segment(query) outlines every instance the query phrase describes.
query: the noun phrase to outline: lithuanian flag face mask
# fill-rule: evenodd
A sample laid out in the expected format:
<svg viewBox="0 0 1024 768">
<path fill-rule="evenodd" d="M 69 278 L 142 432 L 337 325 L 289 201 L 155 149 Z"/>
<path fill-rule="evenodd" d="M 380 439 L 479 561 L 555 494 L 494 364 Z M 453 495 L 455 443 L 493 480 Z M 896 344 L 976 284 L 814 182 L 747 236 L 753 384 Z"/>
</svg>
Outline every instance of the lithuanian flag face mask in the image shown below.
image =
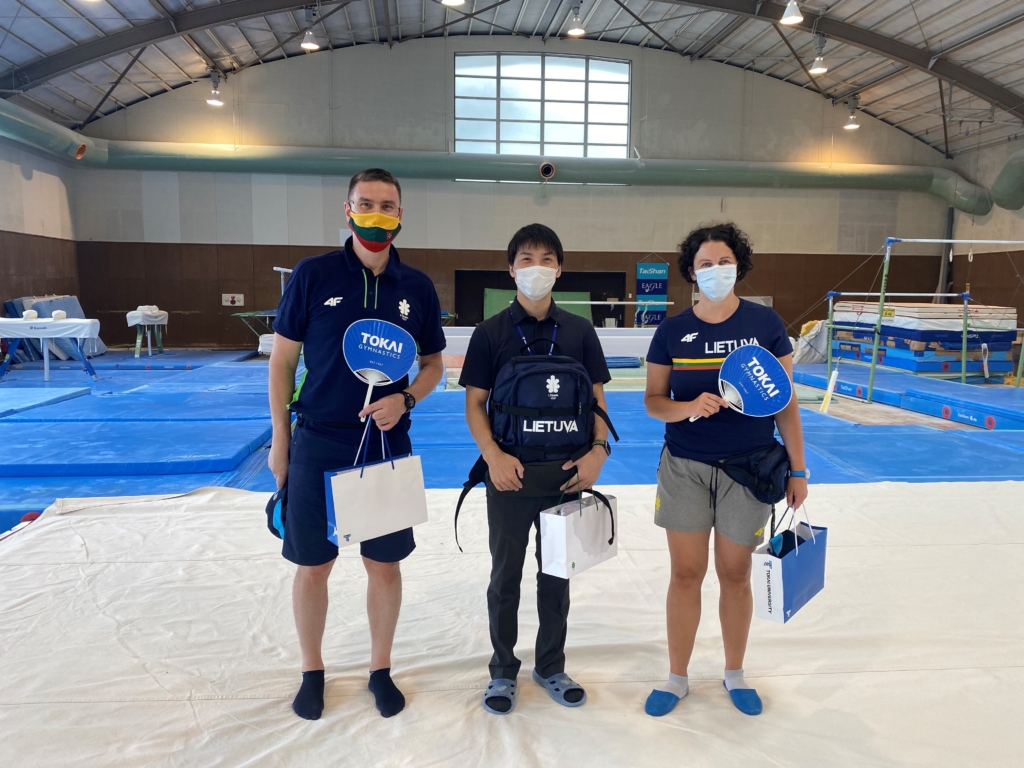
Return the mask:
<svg viewBox="0 0 1024 768">
<path fill-rule="evenodd" d="M 349 223 L 354 235 L 363 246 L 372 252 L 379 252 L 388 248 L 401 229 L 401 224 L 398 218 L 386 215 L 378 212 L 366 213 L 353 213 L 349 214 Z"/>
</svg>

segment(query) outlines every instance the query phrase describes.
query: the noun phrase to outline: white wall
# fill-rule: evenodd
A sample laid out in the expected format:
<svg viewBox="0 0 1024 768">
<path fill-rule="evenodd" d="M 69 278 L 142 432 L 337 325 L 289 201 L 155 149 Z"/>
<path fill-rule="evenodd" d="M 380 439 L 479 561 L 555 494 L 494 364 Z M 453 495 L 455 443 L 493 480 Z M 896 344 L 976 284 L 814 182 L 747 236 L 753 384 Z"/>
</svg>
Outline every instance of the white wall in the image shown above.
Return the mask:
<svg viewBox="0 0 1024 768">
<path fill-rule="evenodd" d="M 454 52 L 471 50 L 536 51 L 593 54 L 632 60 L 631 142 L 644 157 L 772 161 L 856 162 L 931 165 L 943 164 L 941 156 L 898 130 L 862 115 L 859 132 L 841 130 L 847 111 L 804 89 L 714 62 L 691 61 L 672 53 L 591 41 L 549 40 L 547 44 L 519 38 L 464 37 L 413 41 L 393 47 L 368 45 L 305 56 L 252 68 L 221 85 L 225 108 L 207 106 L 209 83 L 200 83 L 141 103 L 91 124 L 88 134 L 113 139 L 446 151 L 453 141 Z M 691 226 L 708 219 L 732 218 L 749 231 L 760 251 L 798 253 L 872 253 L 880 247 L 885 236 L 942 237 L 946 206 L 940 199 L 920 193 L 622 187 L 569 187 L 406 180 L 406 219 L 400 244 L 413 247 L 503 250 L 511 234 L 524 223 L 537 220 L 556 227 L 569 250 L 671 250 Z M 231 174 L 80 171 L 76 175 L 77 225 L 80 239 L 170 242 L 338 245 L 346 178 Z"/>
<path fill-rule="evenodd" d="M 972 216 L 958 212 L 955 220 L 954 237 L 958 239 L 1024 240 L 1024 210 L 1010 211 L 995 206 L 992 212 L 985 216 Z M 959 172 L 988 187 L 995 181 L 1010 155 L 1024 148 L 1024 140 L 992 147 L 960 156 L 956 164 Z M 973 245 L 974 252 L 1012 251 L 1024 251 L 1024 246 Z M 958 246 L 955 253 L 967 253 L 969 246 Z"/>
<path fill-rule="evenodd" d="M 73 169 L 8 141 L 0 139 L 0 230 L 64 239 L 74 239 L 72 207 L 70 192 Z"/>
</svg>

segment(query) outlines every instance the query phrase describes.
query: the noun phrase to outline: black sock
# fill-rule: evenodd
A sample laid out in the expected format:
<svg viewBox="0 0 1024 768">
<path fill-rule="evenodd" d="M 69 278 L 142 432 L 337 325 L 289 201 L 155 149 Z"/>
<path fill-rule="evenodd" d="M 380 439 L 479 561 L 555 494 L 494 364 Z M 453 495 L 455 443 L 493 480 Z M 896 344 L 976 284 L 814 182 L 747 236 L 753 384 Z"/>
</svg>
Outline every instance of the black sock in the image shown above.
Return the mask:
<svg viewBox="0 0 1024 768">
<path fill-rule="evenodd" d="M 390 667 L 371 672 L 368 687 L 375 697 L 376 706 L 383 717 L 388 718 L 397 714 L 405 708 L 405 697 L 395 685 L 390 676 Z"/>
<path fill-rule="evenodd" d="M 299 717 L 309 720 L 316 720 L 321 717 L 324 706 L 324 670 L 302 672 L 302 684 L 293 702 L 293 710 Z"/>
</svg>

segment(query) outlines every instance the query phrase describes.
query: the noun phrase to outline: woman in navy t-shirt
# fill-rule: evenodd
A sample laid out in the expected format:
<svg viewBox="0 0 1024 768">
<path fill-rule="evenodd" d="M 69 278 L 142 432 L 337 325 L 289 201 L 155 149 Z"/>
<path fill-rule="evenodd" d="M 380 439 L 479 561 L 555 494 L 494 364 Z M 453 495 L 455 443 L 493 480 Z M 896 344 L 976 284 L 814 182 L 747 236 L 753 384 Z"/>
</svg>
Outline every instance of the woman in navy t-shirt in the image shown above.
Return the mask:
<svg viewBox="0 0 1024 768">
<path fill-rule="evenodd" d="M 761 713 L 761 699 L 744 681 L 742 667 L 752 613 L 751 555 L 762 539 L 772 506 L 758 502 L 750 491 L 708 464 L 773 445 L 776 425 L 783 439 L 792 469 L 787 488 L 787 503 L 797 509 L 807 496 L 807 474 L 797 398 L 775 417 L 753 418 L 730 409 L 718 393 L 718 374 L 724 358 L 739 345 L 759 345 L 777 357 L 792 377 L 792 348 L 783 321 L 773 309 L 736 297 L 734 284 L 752 269 L 750 241 L 733 223 L 702 227 L 690 233 L 680 246 L 679 267 L 684 278 L 701 289 L 700 302 L 662 323 L 654 335 L 647 359 L 646 409 L 649 415 L 666 423 L 666 442 L 659 465 L 655 523 L 666 529 L 672 568 L 667 604 L 670 673 L 668 682 L 651 692 L 644 709 L 653 716 L 667 715 L 688 691 L 687 672 L 701 612 L 701 587 L 708 565 L 710 532 L 715 529 L 715 566 L 721 589 L 719 610 L 725 651 L 724 685 L 737 708 L 752 716 Z"/>
</svg>

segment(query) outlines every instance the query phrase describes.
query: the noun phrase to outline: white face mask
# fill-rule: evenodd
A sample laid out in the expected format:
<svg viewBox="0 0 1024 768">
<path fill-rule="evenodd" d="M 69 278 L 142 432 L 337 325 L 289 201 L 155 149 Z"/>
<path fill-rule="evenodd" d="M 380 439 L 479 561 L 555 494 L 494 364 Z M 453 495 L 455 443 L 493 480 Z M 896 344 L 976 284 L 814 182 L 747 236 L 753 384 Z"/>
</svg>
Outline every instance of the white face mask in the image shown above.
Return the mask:
<svg viewBox="0 0 1024 768">
<path fill-rule="evenodd" d="M 704 297 L 711 301 L 721 301 L 728 297 L 735 284 L 737 275 L 737 266 L 733 264 L 727 264 L 708 267 L 694 272 L 699 288 Z"/>
<path fill-rule="evenodd" d="M 531 266 L 515 270 L 515 280 L 518 288 L 526 297 L 534 301 L 542 299 L 551 292 L 557 277 L 557 269 L 543 266 Z"/>
</svg>

